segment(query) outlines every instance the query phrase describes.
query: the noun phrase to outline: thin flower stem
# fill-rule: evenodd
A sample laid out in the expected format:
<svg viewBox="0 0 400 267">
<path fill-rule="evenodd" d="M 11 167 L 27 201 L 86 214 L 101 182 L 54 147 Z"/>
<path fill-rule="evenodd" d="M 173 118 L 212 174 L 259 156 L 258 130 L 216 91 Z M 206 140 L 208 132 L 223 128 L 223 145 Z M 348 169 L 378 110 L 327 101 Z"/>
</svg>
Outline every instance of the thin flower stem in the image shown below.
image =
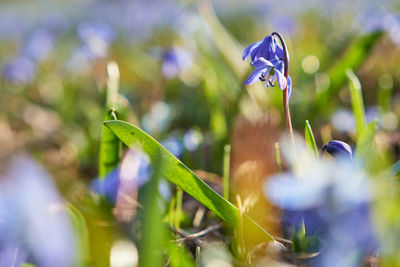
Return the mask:
<svg viewBox="0 0 400 267">
<path fill-rule="evenodd" d="M 295 146 L 294 135 L 291 120 L 289 105 L 288 96 L 288 87 L 289 65 L 289 56 L 288 56 L 286 44 L 282 36 L 277 32 L 274 32 L 270 35 L 274 35 L 278 37 L 282 46 L 284 54 L 284 75 L 286 79 L 286 86 L 284 90 L 283 91 L 283 102 L 284 114 L 288 132 L 291 142 L 294 154 L 296 151 Z"/>
</svg>

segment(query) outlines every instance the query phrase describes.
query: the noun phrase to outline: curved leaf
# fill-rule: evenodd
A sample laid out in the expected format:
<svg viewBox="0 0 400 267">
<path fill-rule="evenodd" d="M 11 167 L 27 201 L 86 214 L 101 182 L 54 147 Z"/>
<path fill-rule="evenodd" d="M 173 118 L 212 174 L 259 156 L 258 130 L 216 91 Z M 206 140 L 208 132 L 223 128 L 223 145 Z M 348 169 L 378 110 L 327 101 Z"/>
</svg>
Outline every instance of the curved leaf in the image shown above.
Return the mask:
<svg viewBox="0 0 400 267">
<path fill-rule="evenodd" d="M 108 121 L 104 123 L 124 144 L 131 148 L 137 148 L 147 154 L 153 164 L 157 162 L 157 158 L 161 155 L 163 163 L 160 167 L 160 174 L 174 184 L 181 188 L 222 219 L 234 227 L 238 226 L 238 211 L 236 207 L 213 190 L 187 167 L 152 137 L 140 129 L 126 122 L 125 121 Z M 258 235 L 260 241 L 273 240 L 275 239 L 249 217 L 245 216 L 246 225 L 250 228 L 246 229 Z"/>
</svg>

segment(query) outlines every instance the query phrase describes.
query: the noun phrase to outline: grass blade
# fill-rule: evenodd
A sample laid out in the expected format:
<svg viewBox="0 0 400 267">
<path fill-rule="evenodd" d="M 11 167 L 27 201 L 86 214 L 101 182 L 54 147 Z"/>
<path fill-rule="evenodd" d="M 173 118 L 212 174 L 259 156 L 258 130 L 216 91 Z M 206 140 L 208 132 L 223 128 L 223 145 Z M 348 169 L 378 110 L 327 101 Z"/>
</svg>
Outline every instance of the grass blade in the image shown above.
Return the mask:
<svg viewBox="0 0 400 267">
<path fill-rule="evenodd" d="M 154 151 L 156 156 L 153 159 L 152 165 L 153 169 L 153 173 L 145 192 L 145 199 L 143 217 L 143 235 L 140 246 L 139 255 L 140 255 L 139 262 L 139 267 L 150 266 L 162 266 L 162 254 L 160 253 L 163 244 L 166 240 L 166 230 L 162 224 L 161 212 L 158 204 L 159 196 L 158 186 L 162 168 L 164 161 L 160 154 Z"/>
<path fill-rule="evenodd" d="M 355 119 L 356 127 L 356 133 L 357 139 L 358 141 L 366 124 L 365 111 L 364 107 L 363 96 L 360 82 L 356 75 L 355 74 L 351 69 L 347 69 L 346 72 L 347 77 L 349 81 L 349 84 L 351 100 L 352 107 Z"/>
<path fill-rule="evenodd" d="M 229 145 L 225 145 L 224 150 L 223 170 L 223 195 L 225 199 L 229 201 L 229 190 L 230 178 L 229 180 L 230 174 L 230 160 L 231 146 Z"/>
<path fill-rule="evenodd" d="M 136 147 L 148 155 L 153 165 L 158 156 L 158 152 L 164 160 L 160 170 L 161 175 L 193 197 L 206 207 L 212 211 L 218 216 L 232 226 L 237 228 L 238 222 L 238 211 L 236 207 L 213 190 L 187 167 L 154 139 L 149 135 L 133 125 L 122 121 L 108 121 L 104 123 L 124 144 L 133 149 Z M 260 242 L 275 239 L 270 235 L 264 229 L 251 219 L 245 215 L 246 224 L 248 227 L 247 231 L 251 232 L 257 236 Z"/>
<path fill-rule="evenodd" d="M 103 126 L 102 132 L 102 136 L 100 142 L 99 156 L 98 169 L 98 174 L 101 179 L 105 178 L 106 175 L 116 168 L 119 163 L 120 159 L 120 155 L 121 145 L 119 140 L 109 128 Z M 104 120 L 117 120 L 116 112 L 114 108 L 108 110 Z"/>
<path fill-rule="evenodd" d="M 374 146 L 374 139 L 376 134 L 377 126 L 377 121 L 372 121 L 366 125 L 361 134 L 357 142 L 356 153 L 357 158 L 359 158 L 363 160 L 366 169 L 371 173 L 376 173 L 380 169 L 379 167 L 382 162 L 379 158 L 379 156 Z"/>
<path fill-rule="evenodd" d="M 311 126 L 308 120 L 306 120 L 305 123 L 305 138 L 307 147 L 311 153 L 315 155 L 317 158 L 319 155 L 319 153 L 317 148 L 316 143 L 312 130 Z"/>
<path fill-rule="evenodd" d="M 89 233 L 85 219 L 81 212 L 74 206 L 71 203 L 67 202 L 65 207 L 66 211 L 69 216 L 76 234 L 77 242 L 76 251 L 77 255 L 77 259 L 76 266 L 80 267 L 81 266 L 86 266 L 89 261 L 90 256 L 89 247 Z"/>
</svg>

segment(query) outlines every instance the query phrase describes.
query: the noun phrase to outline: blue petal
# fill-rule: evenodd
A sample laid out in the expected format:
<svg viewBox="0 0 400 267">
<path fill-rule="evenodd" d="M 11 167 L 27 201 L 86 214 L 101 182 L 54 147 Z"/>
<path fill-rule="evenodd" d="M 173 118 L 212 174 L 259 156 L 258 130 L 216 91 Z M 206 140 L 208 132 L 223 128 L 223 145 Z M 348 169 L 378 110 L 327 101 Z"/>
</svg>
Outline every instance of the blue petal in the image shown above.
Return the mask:
<svg viewBox="0 0 400 267">
<path fill-rule="evenodd" d="M 243 85 L 250 84 L 254 83 L 259 78 L 261 74 L 267 71 L 267 69 L 263 64 L 262 66 L 255 68 L 253 71 L 243 84 Z"/>
<path fill-rule="evenodd" d="M 288 95 L 288 99 L 290 99 L 292 88 L 292 83 L 291 78 L 292 77 L 288 76 L 288 85 L 287 89 L 288 89 L 287 93 Z"/>
<path fill-rule="evenodd" d="M 275 60 L 271 61 L 264 59 L 266 58 L 261 57 L 259 58 L 258 58 L 253 62 L 250 64 L 256 67 L 263 66 L 267 68 L 271 67 L 271 68 L 275 66 L 276 64 Z"/>
<path fill-rule="evenodd" d="M 284 54 L 283 49 L 278 43 L 276 46 L 276 51 L 275 53 L 278 59 L 280 59 L 284 58 Z M 287 57 L 289 56 L 288 54 Z"/>
<path fill-rule="evenodd" d="M 259 41 L 257 42 L 252 44 L 247 47 L 243 52 L 242 59 L 244 60 L 251 54 L 253 50 L 257 48 L 261 43 L 263 41 Z"/>
<path fill-rule="evenodd" d="M 275 69 L 275 74 L 277 78 L 278 85 L 281 90 L 284 90 L 286 87 L 286 79 L 283 73 L 277 69 Z"/>
<path fill-rule="evenodd" d="M 322 151 L 326 151 L 333 156 L 333 157 L 338 158 L 352 159 L 352 150 L 350 146 L 346 143 L 341 141 L 335 140 L 331 140 L 331 141 L 323 146 Z"/>
</svg>

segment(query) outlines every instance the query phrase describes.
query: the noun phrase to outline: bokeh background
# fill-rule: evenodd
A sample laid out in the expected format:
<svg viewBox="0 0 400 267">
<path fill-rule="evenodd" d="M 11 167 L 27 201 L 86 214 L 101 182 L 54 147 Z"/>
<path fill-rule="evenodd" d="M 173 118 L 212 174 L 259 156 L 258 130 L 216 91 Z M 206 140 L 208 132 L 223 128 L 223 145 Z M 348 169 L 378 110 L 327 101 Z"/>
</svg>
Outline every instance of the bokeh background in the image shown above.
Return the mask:
<svg viewBox="0 0 400 267">
<path fill-rule="evenodd" d="M 116 242 L 130 231 L 127 226 L 116 225 L 113 214 L 91 203 L 93 182 L 97 177 L 98 154 L 106 103 L 106 87 L 119 87 L 118 98 L 114 100 L 118 107 L 120 118 L 140 126 L 177 155 L 191 168 L 221 175 L 224 144 L 233 143 L 233 160 L 241 162 L 240 154 L 247 158 L 246 142 L 253 142 L 253 147 L 257 147 L 259 132 L 269 132 L 272 146 L 285 129 L 279 88 L 264 88 L 261 83 L 245 87 L 241 85 L 252 69 L 247 61 L 242 61 L 241 54 L 244 48 L 274 31 L 280 32 L 286 40 L 290 55 L 290 73 L 293 83 L 293 91 L 290 101 L 293 124 L 296 131 L 303 135 L 306 118 L 311 122 L 319 148 L 333 138 L 355 143 L 355 126 L 344 68 L 352 67 L 359 78 L 363 89 L 367 121 L 378 120 L 379 132 L 374 141 L 386 155 L 382 159 L 382 166 L 387 166 L 399 158 L 400 74 L 400 2 L 395 0 L 375 1 L 291 1 L 287 0 L 195 1 L 188 0 L 44 1 L 3 0 L 0 4 L 0 157 L 2 173 L 0 207 L 15 203 L 18 210 L 5 216 L 19 227 L 0 226 L 0 233 L 11 232 L 19 237 L 27 224 L 60 223 L 50 220 L 40 220 L 43 203 L 66 201 L 86 218 L 89 231 L 89 262 L 95 263 L 94 257 L 110 263 L 110 247 L 131 251 L 136 249 L 131 241 Z M 54 259 L 36 255 L 47 264 L 59 256 L 76 254 L 75 245 L 67 246 L 62 236 L 53 239 Z M 399 235 L 399 205 L 391 202 L 390 210 L 380 217 Z M 50 226 L 33 227 L 39 236 L 50 236 L 58 231 Z M 247 124 L 267 119 L 268 124 L 252 130 Z M 61 216 L 56 220 L 65 221 L 63 208 L 56 205 L 52 208 Z M 275 173 L 275 166 L 262 171 L 261 175 Z M 66 223 L 64 236 L 72 236 L 71 229 Z M 0 238 L 2 244 L 9 244 L 13 237 Z M 11 245 L 4 246 L 4 251 L 15 251 Z M 166 194 L 172 194 L 170 185 L 165 185 Z M 74 260 L 65 258 L 65 267 Z M 271 155 L 258 155 L 271 160 Z M 392 249 L 397 247 L 393 236 Z"/>
</svg>

